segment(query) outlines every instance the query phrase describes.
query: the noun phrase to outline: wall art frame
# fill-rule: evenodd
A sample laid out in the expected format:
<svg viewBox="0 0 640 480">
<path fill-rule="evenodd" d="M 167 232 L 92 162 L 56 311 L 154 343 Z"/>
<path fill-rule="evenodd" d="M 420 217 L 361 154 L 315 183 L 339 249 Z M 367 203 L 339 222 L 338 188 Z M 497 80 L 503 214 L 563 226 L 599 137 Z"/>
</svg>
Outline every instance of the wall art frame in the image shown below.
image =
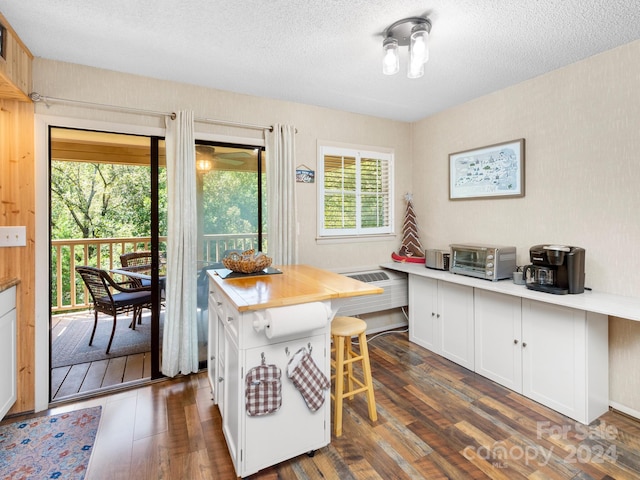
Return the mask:
<svg viewBox="0 0 640 480">
<path fill-rule="evenodd" d="M 449 155 L 449 200 L 457 200 L 509 198 L 523 197 L 525 193 L 525 138 L 518 139 L 454 153 Z"/>
</svg>

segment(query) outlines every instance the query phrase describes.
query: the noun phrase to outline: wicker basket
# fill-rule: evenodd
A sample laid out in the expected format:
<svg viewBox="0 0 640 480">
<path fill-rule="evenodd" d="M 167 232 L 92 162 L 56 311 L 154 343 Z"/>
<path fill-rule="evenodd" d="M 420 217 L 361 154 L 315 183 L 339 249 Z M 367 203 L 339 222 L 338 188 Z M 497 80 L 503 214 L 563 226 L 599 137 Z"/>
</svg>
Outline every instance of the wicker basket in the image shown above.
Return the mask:
<svg viewBox="0 0 640 480">
<path fill-rule="evenodd" d="M 222 259 L 223 266 L 228 269 L 234 272 L 245 273 L 256 273 L 270 266 L 272 262 L 271 258 L 259 252 L 256 255 L 255 250 L 248 250 L 241 253 L 233 252 L 226 257 Z"/>
</svg>

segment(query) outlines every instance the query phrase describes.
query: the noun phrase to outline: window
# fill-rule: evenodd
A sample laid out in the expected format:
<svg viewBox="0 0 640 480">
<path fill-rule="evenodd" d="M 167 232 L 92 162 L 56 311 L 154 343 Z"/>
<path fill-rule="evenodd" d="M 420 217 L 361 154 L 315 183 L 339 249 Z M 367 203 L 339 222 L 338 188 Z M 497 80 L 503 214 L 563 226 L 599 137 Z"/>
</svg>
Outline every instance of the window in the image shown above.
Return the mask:
<svg viewBox="0 0 640 480">
<path fill-rule="evenodd" d="M 319 218 L 318 232 L 320 237 L 355 236 L 389 234 L 393 233 L 392 177 L 393 171 L 393 154 L 389 152 L 330 146 L 320 146 L 318 164 L 319 189 Z"/>
</svg>

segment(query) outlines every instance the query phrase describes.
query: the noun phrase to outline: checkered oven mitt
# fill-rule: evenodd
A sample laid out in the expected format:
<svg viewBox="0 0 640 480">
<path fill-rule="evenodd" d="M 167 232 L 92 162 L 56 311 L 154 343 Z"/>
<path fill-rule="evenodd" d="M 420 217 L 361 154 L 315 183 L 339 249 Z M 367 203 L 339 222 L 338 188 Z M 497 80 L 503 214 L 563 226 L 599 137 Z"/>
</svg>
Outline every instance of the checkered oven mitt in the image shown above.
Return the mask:
<svg viewBox="0 0 640 480">
<path fill-rule="evenodd" d="M 276 412 L 281 406 L 282 402 L 282 394 L 281 371 L 276 365 L 266 365 L 263 357 L 262 365 L 253 368 L 248 371 L 245 380 L 245 389 L 246 411 L 249 416 L 256 416 L 265 415 Z"/>
<path fill-rule="evenodd" d="M 310 353 L 303 347 L 294 354 L 287 366 L 287 375 L 292 381 L 301 394 L 310 411 L 317 411 L 323 404 L 325 400 L 325 395 L 324 391 L 330 387 L 330 382 L 326 376 L 318 367 L 313 360 Z"/>
</svg>

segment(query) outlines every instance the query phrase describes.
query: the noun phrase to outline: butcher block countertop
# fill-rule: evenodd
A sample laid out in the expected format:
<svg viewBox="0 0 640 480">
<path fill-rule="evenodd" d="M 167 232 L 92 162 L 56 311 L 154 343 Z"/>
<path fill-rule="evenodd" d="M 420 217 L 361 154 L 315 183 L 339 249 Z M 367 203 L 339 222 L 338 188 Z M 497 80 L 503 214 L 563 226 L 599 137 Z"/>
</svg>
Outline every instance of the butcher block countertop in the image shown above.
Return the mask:
<svg viewBox="0 0 640 480">
<path fill-rule="evenodd" d="M 283 274 L 275 274 L 223 279 L 213 271 L 208 272 L 211 279 L 216 282 L 238 311 L 259 310 L 269 308 L 356 296 L 382 293 L 384 289 L 342 275 L 307 265 L 276 266 Z"/>
</svg>

